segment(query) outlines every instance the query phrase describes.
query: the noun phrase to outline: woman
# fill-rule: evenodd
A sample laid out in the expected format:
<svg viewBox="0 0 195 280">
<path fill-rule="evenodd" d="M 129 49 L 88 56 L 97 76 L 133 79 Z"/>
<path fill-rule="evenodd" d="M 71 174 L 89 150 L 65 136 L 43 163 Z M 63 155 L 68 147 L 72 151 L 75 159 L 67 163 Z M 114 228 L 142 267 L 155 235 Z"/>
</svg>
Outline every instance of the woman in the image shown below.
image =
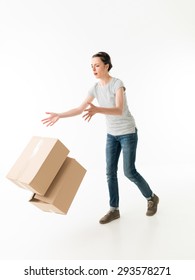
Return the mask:
<svg viewBox="0 0 195 280">
<path fill-rule="evenodd" d="M 123 151 L 123 166 L 125 176 L 131 181 L 135 183 L 147 201 L 147 209 L 146 216 L 153 216 L 157 211 L 157 207 L 159 202 L 159 198 L 152 191 L 150 187 L 143 177 L 136 170 L 135 165 L 137 141 L 138 141 L 137 130 L 134 119 L 128 108 L 124 85 L 122 81 L 116 78 L 112 77 L 109 73 L 112 67 L 110 56 L 104 52 L 100 52 L 92 56 L 92 62 L 91 66 L 94 74 L 98 81 L 90 90 L 87 97 L 80 106 L 63 113 L 46 112 L 50 116 L 42 120 L 47 126 L 51 126 L 61 118 L 65 118 L 75 116 L 85 112 L 83 116 L 85 120 L 90 121 L 93 116 L 98 113 L 105 114 L 106 118 L 107 130 L 106 157 L 106 171 L 110 200 L 110 210 L 104 217 L 100 219 L 100 223 L 103 224 L 108 223 L 116 219 L 120 218 L 119 205 L 119 198 L 117 174 L 118 162 L 121 151 Z M 93 98 L 97 98 L 100 107 L 92 105 Z"/>
</svg>

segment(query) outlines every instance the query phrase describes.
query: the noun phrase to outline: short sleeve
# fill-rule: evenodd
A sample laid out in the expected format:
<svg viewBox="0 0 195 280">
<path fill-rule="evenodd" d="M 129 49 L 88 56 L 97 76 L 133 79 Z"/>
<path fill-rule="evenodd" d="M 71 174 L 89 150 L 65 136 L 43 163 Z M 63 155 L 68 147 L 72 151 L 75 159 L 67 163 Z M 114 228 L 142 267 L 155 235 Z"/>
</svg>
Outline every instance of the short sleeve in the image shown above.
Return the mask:
<svg viewBox="0 0 195 280">
<path fill-rule="evenodd" d="M 113 89 L 115 93 L 119 88 L 122 88 L 120 87 L 124 88 L 125 91 L 126 89 L 123 82 L 119 79 L 116 79 L 115 84 L 114 82 Z"/>
<path fill-rule="evenodd" d="M 88 96 L 91 96 L 95 98 L 95 84 L 94 86 L 90 88 L 88 92 Z"/>
</svg>

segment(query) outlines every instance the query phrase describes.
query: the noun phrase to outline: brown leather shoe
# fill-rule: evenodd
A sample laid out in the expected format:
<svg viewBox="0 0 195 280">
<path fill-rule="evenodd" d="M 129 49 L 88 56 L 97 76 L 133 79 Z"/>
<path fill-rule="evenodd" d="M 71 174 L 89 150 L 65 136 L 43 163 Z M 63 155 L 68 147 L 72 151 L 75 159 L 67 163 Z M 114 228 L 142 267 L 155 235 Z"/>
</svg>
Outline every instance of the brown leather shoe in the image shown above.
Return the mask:
<svg viewBox="0 0 195 280">
<path fill-rule="evenodd" d="M 159 197 L 155 195 L 149 200 L 148 201 L 148 208 L 146 214 L 148 216 L 152 216 L 157 212 L 157 208 L 159 201 Z"/>
<path fill-rule="evenodd" d="M 105 216 L 100 219 L 99 223 L 101 224 L 105 224 L 110 222 L 116 219 L 120 218 L 120 214 L 119 210 L 115 210 L 111 211 L 111 209 Z"/>
</svg>

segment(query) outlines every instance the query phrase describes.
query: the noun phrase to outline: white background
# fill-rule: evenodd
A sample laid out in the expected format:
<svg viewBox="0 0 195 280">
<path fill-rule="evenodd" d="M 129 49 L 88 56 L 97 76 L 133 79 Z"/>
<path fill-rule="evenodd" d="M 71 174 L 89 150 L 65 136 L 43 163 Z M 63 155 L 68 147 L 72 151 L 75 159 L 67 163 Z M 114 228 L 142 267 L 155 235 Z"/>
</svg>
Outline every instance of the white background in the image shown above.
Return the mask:
<svg viewBox="0 0 195 280">
<path fill-rule="evenodd" d="M 0 91 L 1 95 L 0 110 L 1 131 L 0 154 L 0 211 L 1 219 L 0 242 L 0 259 L 195 259 L 194 223 L 195 213 L 194 189 L 195 183 L 194 172 L 195 162 L 194 105 L 195 81 L 195 2 L 191 0 L 104 0 L 100 1 L 90 0 L 46 0 L 21 1 L 0 0 Z M 85 123 L 81 116 L 69 119 L 60 120 L 55 126 L 47 128 L 41 123 L 46 111 L 62 112 L 80 104 L 95 81 L 91 69 L 91 56 L 98 51 L 107 51 L 112 58 L 113 68 L 110 75 L 120 78 L 125 83 L 130 110 L 135 117 L 139 134 L 139 142 L 137 154 L 137 169 L 148 181 L 153 189 L 160 197 L 159 212 L 154 218 L 145 217 L 146 203 L 137 189 L 122 176 L 122 161 L 119 168 L 119 174 L 121 201 L 121 219 L 105 226 L 99 225 L 98 220 L 108 209 L 108 198 L 105 174 L 104 149 L 106 134 L 104 116 L 94 116 L 90 123 Z M 70 156 L 75 157 L 88 171 L 67 216 L 43 212 L 28 203 L 31 193 L 16 186 L 5 178 L 7 173 L 25 146 L 33 135 L 55 137 L 60 139 L 70 150 Z"/>
</svg>

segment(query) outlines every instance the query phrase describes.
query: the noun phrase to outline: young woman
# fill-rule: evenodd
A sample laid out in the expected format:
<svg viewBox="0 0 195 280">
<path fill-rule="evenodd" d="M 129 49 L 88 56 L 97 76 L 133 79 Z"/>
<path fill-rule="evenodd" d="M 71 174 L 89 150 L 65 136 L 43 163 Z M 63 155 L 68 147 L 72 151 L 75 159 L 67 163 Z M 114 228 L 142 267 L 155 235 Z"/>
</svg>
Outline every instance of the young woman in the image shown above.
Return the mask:
<svg viewBox="0 0 195 280">
<path fill-rule="evenodd" d="M 136 125 L 134 119 L 129 110 L 126 98 L 125 87 L 121 80 L 111 76 L 109 73 L 112 67 L 110 56 L 104 52 L 100 52 L 92 56 L 92 62 L 91 66 L 94 74 L 98 81 L 89 91 L 88 95 L 81 105 L 66 112 L 60 113 L 46 112 L 50 116 L 41 121 L 48 126 L 51 126 L 61 118 L 65 118 L 75 116 L 85 112 L 83 116 L 85 120 L 90 121 L 93 116 L 98 113 L 105 114 L 106 118 L 107 130 L 106 157 L 106 171 L 110 200 L 110 210 L 99 222 L 102 224 L 108 223 L 116 219 L 120 218 L 119 205 L 119 197 L 117 173 L 119 157 L 122 150 L 123 154 L 123 161 L 124 175 L 131 181 L 135 183 L 147 201 L 147 210 L 146 215 L 151 216 L 156 213 L 159 200 L 158 196 L 154 194 L 150 187 L 143 177 L 138 173 L 135 167 L 136 151 L 138 138 Z M 93 98 L 97 98 L 100 107 L 92 105 Z"/>
</svg>

